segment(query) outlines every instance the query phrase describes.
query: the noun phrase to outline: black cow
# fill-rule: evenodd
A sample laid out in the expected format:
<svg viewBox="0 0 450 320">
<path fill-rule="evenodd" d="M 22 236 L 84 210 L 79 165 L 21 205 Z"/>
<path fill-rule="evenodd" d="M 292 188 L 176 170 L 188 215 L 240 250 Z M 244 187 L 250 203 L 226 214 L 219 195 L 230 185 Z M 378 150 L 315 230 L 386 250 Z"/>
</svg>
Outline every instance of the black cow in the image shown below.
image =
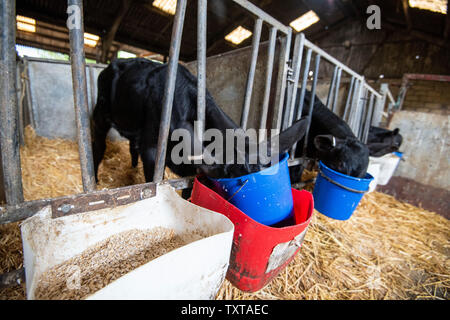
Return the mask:
<svg viewBox="0 0 450 320">
<path fill-rule="evenodd" d="M 325 165 L 334 170 L 354 177 L 364 177 L 368 168 L 369 158 L 369 151 L 366 145 L 361 142 L 354 134 L 348 124 L 326 107 L 316 95 L 313 108 L 310 130 L 308 136 L 308 143 L 306 153 L 307 157 L 321 160 Z M 300 180 L 303 169 L 301 166 L 294 166 L 290 168 L 291 180 L 292 184 Z M 302 117 L 308 113 L 312 96 L 310 91 L 306 90 L 302 112 Z M 295 158 L 302 156 L 303 144 L 303 139 L 297 146 Z M 300 88 L 297 92 L 295 106 L 298 106 L 300 98 Z"/>
<path fill-rule="evenodd" d="M 167 65 L 143 61 L 142 59 L 131 59 L 123 60 L 119 59 L 112 62 L 100 75 L 98 81 L 98 99 L 93 114 L 93 150 L 95 174 L 97 179 L 98 167 L 103 157 L 106 145 L 105 140 L 109 130 L 112 126 L 123 136 L 130 140 L 130 151 L 132 155 L 132 166 L 136 165 L 139 154 L 143 162 L 145 178 L 147 182 L 152 181 L 153 177 L 165 84 L 168 70 Z M 166 165 L 176 174 L 183 177 L 194 175 L 200 171 L 214 178 L 225 178 L 236 177 L 250 173 L 259 171 L 268 165 L 261 164 L 249 164 L 249 154 L 245 154 L 245 161 L 242 165 L 237 163 L 217 164 L 196 164 L 192 162 L 188 164 L 175 164 L 171 158 L 171 151 L 178 142 L 170 139 L 171 135 L 175 129 L 186 129 L 194 137 L 194 122 L 197 118 L 197 80 L 185 67 L 178 65 L 177 71 L 176 84 L 166 157 Z M 225 135 L 226 129 L 238 129 L 239 127 L 217 106 L 212 97 L 207 90 L 206 94 L 205 129 L 218 129 Z M 297 141 L 303 137 L 306 129 L 306 119 L 301 119 L 279 135 L 279 149 L 271 152 L 281 153 L 285 152 Z M 235 149 L 235 153 L 240 152 Z"/>
<path fill-rule="evenodd" d="M 373 126 L 370 126 L 369 133 L 367 143 L 368 149 L 369 147 L 370 156 L 376 157 L 380 157 L 386 154 L 398 151 L 402 143 L 403 139 L 399 132 L 399 129 L 397 128 L 391 131 L 391 130 Z"/>
</svg>

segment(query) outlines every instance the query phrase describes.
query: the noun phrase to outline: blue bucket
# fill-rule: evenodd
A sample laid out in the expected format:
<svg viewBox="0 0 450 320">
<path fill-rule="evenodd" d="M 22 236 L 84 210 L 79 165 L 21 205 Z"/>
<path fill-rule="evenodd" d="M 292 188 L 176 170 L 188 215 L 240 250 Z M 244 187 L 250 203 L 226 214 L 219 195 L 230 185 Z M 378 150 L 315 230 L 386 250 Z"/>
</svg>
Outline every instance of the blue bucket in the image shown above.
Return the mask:
<svg viewBox="0 0 450 320">
<path fill-rule="evenodd" d="M 277 164 L 258 172 L 236 178 L 231 178 L 217 179 L 209 178 L 213 184 L 212 189 L 218 193 L 227 200 L 251 218 L 260 223 L 266 225 L 273 225 L 287 218 L 293 214 L 294 207 L 288 165 L 288 159 L 289 155 L 285 153 Z"/>
<path fill-rule="evenodd" d="M 369 190 L 369 184 L 374 179 L 368 172 L 364 178 L 358 178 L 343 174 L 329 168 L 321 162 L 319 162 L 319 171 L 313 192 L 314 201 L 316 210 L 325 215 L 331 218 L 339 220 L 346 220 L 350 218 L 365 193 Z"/>
</svg>

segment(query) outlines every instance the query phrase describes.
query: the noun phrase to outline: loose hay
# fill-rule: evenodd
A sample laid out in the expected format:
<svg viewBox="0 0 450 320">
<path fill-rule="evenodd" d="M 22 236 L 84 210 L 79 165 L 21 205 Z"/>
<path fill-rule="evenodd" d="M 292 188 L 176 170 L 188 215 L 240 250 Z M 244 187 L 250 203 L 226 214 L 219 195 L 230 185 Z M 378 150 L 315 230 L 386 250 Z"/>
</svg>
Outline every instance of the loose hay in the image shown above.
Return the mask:
<svg viewBox="0 0 450 320">
<path fill-rule="evenodd" d="M 243 293 L 226 281 L 218 293 L 218 299 L 448 299 L 448 291 L 450 284 L 450 228 L 448 220 L 434 213 L 397 201 L 392 197 L 375 191 L 366 195 L 349 221 L 339 221 L 327 218 L 316 211 L 300 252 L 284 271 L 267 286 L 256 293 Z M 47 198 L 82 192 L 77 143 L 64 140 L 51 140 L 35 136 L 31 128 L 26 127 L 26 146 L 20 149 L 25 200 Z M 105 157 L 99 169 L 99 188 L 111 188 L 145 182 L 141 162 L 136 169 L 131 168 L 131 161 L 127 142 L 108 142 Z M 15 223 L 0 227 L 0 272 L 6 272 L 22 267 L 22 251 L 19 226 Z M 17 287 L 0 291 L 0 299 L 24 299 L 24 288 Z M 304 172 L 303 181 L 313 178 L 314 172 Z M 312 191 L 311 186 L 306 186 L 307 190 Z"/>
<path fill-rule="evenodd" d="M 83 299 L 106 286 L 117 279 L 144 264 L 185 244 L 184 240 L 170 229 L 159 227 L 148 230 L 141 230 L 135 229 L 119 233 L 112 236 L 87 249 L 80 254 L 48 270 L 39 278 L 35 294 L 37 299 L 54 300 L 66 300 Z"/>
</svg>

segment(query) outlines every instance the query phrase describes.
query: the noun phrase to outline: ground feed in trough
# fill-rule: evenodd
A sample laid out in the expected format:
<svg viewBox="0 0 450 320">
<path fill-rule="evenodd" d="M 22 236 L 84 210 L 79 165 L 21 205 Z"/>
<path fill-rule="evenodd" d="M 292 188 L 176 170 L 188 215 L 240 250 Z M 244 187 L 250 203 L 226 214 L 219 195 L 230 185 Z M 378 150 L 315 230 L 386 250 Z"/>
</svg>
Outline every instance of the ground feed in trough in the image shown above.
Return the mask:
<svg viewBox="0 0 450 320">
<path fill-rule="evenodd" d="M 142 230 L 134 229 L 116 234 L 94 245 L 72 258 L 47 270 L 39 278 L 35 293 L 36 299 L 53 300 L 67 300 L 82 299 L 101 289 L 120 277 L 148 262 L 177 248 L 182 246 L 186 243 L 179 235 L 175 235 L 173 230 L 161 227 L 157 227 L 149 230 Z M 71 287 L 67 287 L 67 280 L 75 275 L 79 278 L 74 280 Z M 79 270 L 79 274 L 73 272 Z"/>
<path fill-rule="evenodd" d="M 328 218 L 316 212 L 310 225 L 300 252 L 287 268 L 266 287 L 255 293 L 245 293 L 235 288 L 226 280 L 218 294 L 218 299 L 448 299 L 448 290 L 450 286 L 450 226 L 448 220 L 436 214 L 396 200 L 392 197 L 378 192 L 373 192 L 365 195 L 349 221 L 339 221 Z M 50 140 L 35 136 L 31 128 L 26 127 L 26 146 L 21 149 L 24 192 L 26 200 L 47 198 L 82 192 L 77 143 L 61 140 Z M 108 142 L 105 158 L 99 169 L 100 188 L 110 188 L 145 182 L 141 162 L 136 170 L 132 168 L 127 142 Z M 18 223 L 0 226 L 0 273 L 22 268 L 22 248 Z M 25 299 L 24 286 L 0 290 L 0 299 Z M 303 180 L 309 180 L 314 174 L 306 171 Z M 307 190 L 312 191 L 311 186 L 306 186 Z"/>
</svg>

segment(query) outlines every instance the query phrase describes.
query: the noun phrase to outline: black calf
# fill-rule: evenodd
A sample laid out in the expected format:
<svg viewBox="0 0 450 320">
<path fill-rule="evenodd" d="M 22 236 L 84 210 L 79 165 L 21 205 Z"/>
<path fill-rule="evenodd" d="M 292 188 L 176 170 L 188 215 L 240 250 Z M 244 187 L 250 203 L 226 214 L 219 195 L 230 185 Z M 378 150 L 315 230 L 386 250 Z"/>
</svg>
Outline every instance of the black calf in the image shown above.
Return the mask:
<svg viewBox="0 0 450 320">
<path fill-rule="evenodd" d="M 136 166 L 139 154 L 143 162 L 146 182 L 152 181 L 154 172 L 158 135 L 167 71 L 167 66 L 138 59 L 114 60 L 100 75 L 98 81 L 99 90 L 97 104 L 94 110 L 93 119 L 93 146 L 95 173 L 97 178 L 98 167 L 104 155 L 106 134 L 112 126 L 122 135 L 130 140 L 130 152 L 132 156 L 132 165 Z M 229 163 L 225 164 L 196 164 L 192 162 L 188 164 L 175 164 L 171 158 L 172 149 L 180 142 L 169 139 L 175 129 L 185 129 L 190 132 L 190 136 L 194 138 L 194 123 L 197 119 L 197 80 L 184 66 L 178 65 L 176 85 L 167 150 L 166 164 L 176 174 L 183 177 L 194 175 L 199 171 L 216 178 L 222 178 L 235 177 L 258 171 L 267 166 L 263 164 L 250 164 L 249 159 L 251 155 L 246 152 L 244 164 Z M 225 136 L 226 129 L 240 129 L 216 104 L 208 91 L 206 97 L 206 110 L 205 129 L 218 129 Z M 271 150 L 272 147 L 269 140 L 269 150 L 272 154 L 285 152 L 297 141 L 303 137 L 306 129 L 306 120 L 302 119 L 279 135 L 280 146 L 278 150 Z M 235 155 L 242 151 L 235 149 Z"/>
<path fill-rule="evenodd" d="M 369 130 L 369 134 L 367 144 L 371 156 L 376 157 L 380 157 L 386 154 L 398 151 L 403 139 L 399 132 L 399 129 L 397 128 L 392 131 L 387 129 L 371 126 Z"/>
<path fill-rule="evenodd" d="M 325 165 L 334 170 L 354 177 L 364 177 L 367 170 L 369 159 L 369 152 L 366 145 L 359 141 L 345 121 L 340 118 L 325 106 L 316 95 L 313 109 L 310 130 L 308 137 L 307 156 L 316 159 L 321 160 Z M 295 166 L 290 168 L 291 178 L 292 183 L 300 181 L 301 176 L 303 169 L 301 166 Z M 306 90 L 303 109 L 302 116 L 306 115 L 308 112 L 312 96 L 310 91 Z M 303 139 L 297 147 L 295 157 L 300 157 L 302 154 Z M 298 107 L 300 95 L 300 89 L 298 89 L 296 103 Z"/>
</svg>

